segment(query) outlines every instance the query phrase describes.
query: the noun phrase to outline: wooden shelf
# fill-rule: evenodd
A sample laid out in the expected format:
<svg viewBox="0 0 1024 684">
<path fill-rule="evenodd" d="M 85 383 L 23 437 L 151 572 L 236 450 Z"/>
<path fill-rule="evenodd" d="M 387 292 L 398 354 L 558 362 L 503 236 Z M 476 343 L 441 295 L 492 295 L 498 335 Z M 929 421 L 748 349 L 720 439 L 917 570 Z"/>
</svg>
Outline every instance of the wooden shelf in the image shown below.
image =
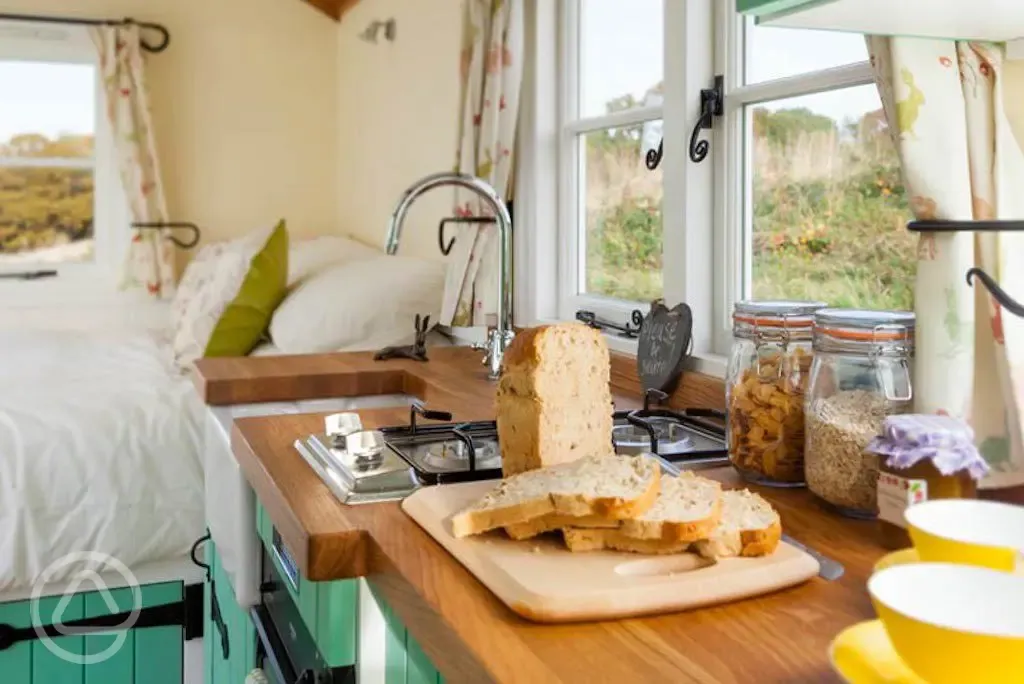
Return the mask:
<svg viewBox="0 0 1024 684">
<path fill-rule="evenodd" d="M 305 2 L 330 17 L 336 21 L 340 21 L 344 14 L 356 4 L 359 0 L 302 0 Z"/>
</svg>

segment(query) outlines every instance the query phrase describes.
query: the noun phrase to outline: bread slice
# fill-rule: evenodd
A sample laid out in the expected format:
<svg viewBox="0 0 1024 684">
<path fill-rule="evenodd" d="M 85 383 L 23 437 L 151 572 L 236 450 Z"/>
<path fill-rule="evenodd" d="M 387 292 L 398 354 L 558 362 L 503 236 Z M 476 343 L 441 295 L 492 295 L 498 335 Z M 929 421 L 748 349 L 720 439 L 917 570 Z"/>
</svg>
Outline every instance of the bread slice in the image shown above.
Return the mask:
<svg viewBox="0 0 1024 684">
<path fill-rule="evenodd" d="M 497 428 L 502 459 L 503 474 L 507 477 L 530 470 L 572 461 L 584 456 L 612 454 L 612 420 L 613 406 L 610 391 L 610 360 L 607 346 L 600 331 L 578 323 L 565 323 L 532 328 L 518 334 L 505 352 L 502 375 L 496 393 Z"/>
<path fill-rule="evenodd" d="M 681 542 L 692 542 L 709 537 L 717 527 L 721 516 L 721 484 L 687 471 L 676 477 L 667 477 L 662 479 L 660 495 L 654 505 L 643 514 L 622 522 L 621 531 L 626 537 Z"/>
<path fill-rule="evenodd" d="M 630 518 L 641 514 L 652 506 L 657 498 L 661 477 L 660 466 L 656 460 L 639 456 L 604 455 L 587 457 L 577 461 L 523 473 L 503 480 L 479 501 L 452 517 L 453 536 L 462 537 L 531 520 L 552 513 L 574 516 L 596 515 L 612 519 Z"/>
<path fill-rule="evenodd" d="M 619 529 L 597 529 L 563 528 L 562 532 L 567 547 L 573 552 L 582 552 L 608 549 L 646 554 L 673 554 L 686 552 L 691 546 L 690 542 L 670 541 L 658 539 L 638 539 L 624 535 Z"/>
<path fill-rule="evenodd" d="M 528 539 L 546 532 L 568 527 L 585 528 L 618 528 L 622 521 L 598 515 L 572 516 L 555 513 L 550 513 L 531 520 L 506 526 L 505 531 L 512 539 L 521 540 Z"/>
<path fill-rule="evenodd" d="M 696 542 L 695 549 L 704 557 L 714 559 L 737 556 L 751 557 L 769 555 L 778 546 L 782 532 L 781 522 L 778 514 L 767 501 L 760 496 L 747 490 L 728 490 L 722 494 L 722 514 L 720 523 L 708 539 Z"/>
</svg>

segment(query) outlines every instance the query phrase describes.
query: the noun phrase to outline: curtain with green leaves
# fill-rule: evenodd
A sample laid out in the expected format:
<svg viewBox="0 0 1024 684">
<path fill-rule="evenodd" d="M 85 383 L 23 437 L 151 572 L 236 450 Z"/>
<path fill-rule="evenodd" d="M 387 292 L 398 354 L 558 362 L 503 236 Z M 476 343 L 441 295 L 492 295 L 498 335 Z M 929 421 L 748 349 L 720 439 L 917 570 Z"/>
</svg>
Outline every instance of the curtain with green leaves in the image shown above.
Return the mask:
<svg viewBox="0 0 1024 684">
<path fill-rule="evenodd" d="M 465 0 L 464 7 L 460 76 L 459 123 L 455 170 L 479 177 L 489 182 L 506 202 L 510 198 L 514 164 L 513 159 L 523 67 L 523 0 Z M 490 224 L 461 224 L 451 253 L 440 323 L 460 326 L 489 325 L 495 322 L 498 271 L 496 228 Z M 455 216 L 484 216 L 485 208 L 471 192 L 456 190 Z"/>
<path fill-rule="evenodd" d="M 156 148 L 146 83 L 139 28 L 133 24 L 93 27 L 91 34 L 98 51 L 102 86 L 121 178 L 134 222 L 167 222 L 168 215 Z M 165 231 L 133 229 L 122 284 L 122 289 L 143 290 L 153 297 L 167 299 L 173 297 L 175 286 L 174 253 Z"/>
<path fill-rule="evenodd" d="M 1003 45 L 963 41 L 870 37 L 867 44 L 889 126 L 898 148 L 913 212 L 918 219 L 974 220 L 995 219 L 1024 219 L 1024 71 L 1020 63 L 1007 60 Z M 1024 485 L 1024 442 L 1021 435 L 1024 406 L 1024 321 L 1006 313 L 981 285 L 969 286 L 965 275 L 973 265 L 985 269 L 1010 293 L 1024 298 L 1024 234 L 1006 232 L 932 232 L 920 234 L 914 306 L 917 318 L 915 374 L 915 411 L 944 413 L 967 420 L 975 429 L 977 444 L 993 470 L 982 487 L 1003 488 Z"/>
</svg>

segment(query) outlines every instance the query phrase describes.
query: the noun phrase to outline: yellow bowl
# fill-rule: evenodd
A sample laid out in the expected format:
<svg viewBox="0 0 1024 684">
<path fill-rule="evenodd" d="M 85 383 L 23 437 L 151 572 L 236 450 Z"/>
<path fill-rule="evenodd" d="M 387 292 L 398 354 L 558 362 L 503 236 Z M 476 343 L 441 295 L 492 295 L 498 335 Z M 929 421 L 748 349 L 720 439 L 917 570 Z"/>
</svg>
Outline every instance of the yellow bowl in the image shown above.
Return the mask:
<svg viewBox="0 0 1024 684">
<path fill-rule="evenodd" d="M 907 548 L 901 550 L 895 551 L 885 555 L 874 565 L 874 573 L 890 567 L 912 563 L 922 562 L 915 548 Z"/>
<path fill-rule="evenodd" d="M 905 512 L 910 535 L 921 560 L 927 562 L 943 562 L 975 565 L 1010 572 L 1015 570 L 1024 548 L 1024 507 L 995 502 L 963 499 L 946 499 L 929 501 L 911 506 Z"/>
<path fill-rule="evenodd" d="M 909 668 L 930 684 L 1009 684 L 1024 681 L 1024 578 L 991 569 L 946 563 L 918 563 L 889 568 L 873 575 L 868 582 L 868 589 L 877 612 L 896 651 Z"/>
<path fill-rule="evenodd" d="M 832 642 L 829 653 L 833 669 L 849 684 L 926 684 L 926 682 L 911 671 L 896 652 L 882 624 L 878 619 L 856 624 L 842 631 Z"/>
</svg>

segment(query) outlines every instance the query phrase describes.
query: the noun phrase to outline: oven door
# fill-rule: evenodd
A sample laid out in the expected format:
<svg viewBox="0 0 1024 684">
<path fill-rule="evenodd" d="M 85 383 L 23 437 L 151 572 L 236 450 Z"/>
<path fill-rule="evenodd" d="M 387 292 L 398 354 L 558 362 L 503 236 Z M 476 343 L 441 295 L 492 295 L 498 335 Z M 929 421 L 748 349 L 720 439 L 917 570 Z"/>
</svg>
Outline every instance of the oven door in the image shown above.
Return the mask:
<svg viewBox="0 0 1024 684">
<path fill-rule="evenodd" d="M 272 684 L 355 684 L 355 668 L 351 666 L 332 668 L 324 661 L 285 583 L 294 583 L 294 578 L 281 575 L 265 549 L 262 560 L 261 603 L 250 611 L 257 635 L 257 666 L 263 670 Z M 276 534 L 273 552 L 281 557 L 282 565 L 287 568 L 294 567 Z"/>
</svg>

